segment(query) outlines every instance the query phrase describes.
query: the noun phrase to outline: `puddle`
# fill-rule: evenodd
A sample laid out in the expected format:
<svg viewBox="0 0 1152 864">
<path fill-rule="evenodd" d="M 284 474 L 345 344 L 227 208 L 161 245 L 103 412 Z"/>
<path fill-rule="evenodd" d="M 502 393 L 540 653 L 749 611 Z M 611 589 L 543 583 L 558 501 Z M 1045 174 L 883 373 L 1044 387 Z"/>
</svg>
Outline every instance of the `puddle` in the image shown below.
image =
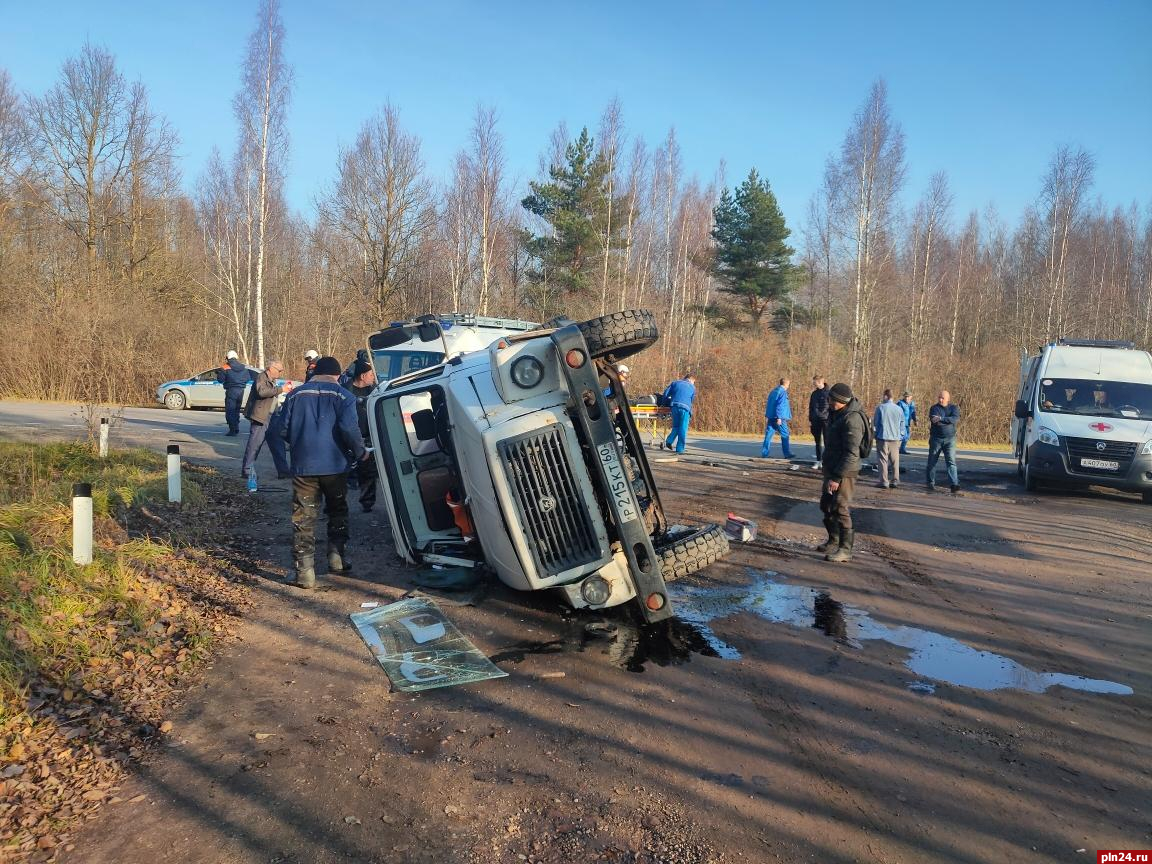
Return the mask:
<svg viewBox="0 0 1152 864">
<path fill-rule="evenodd" d="M 739 652 L 717 638 L 708 625 L 711 621 L 747 611 L 768 621 L 803 628 L 816 628 L 839 642 L 862 650 L 867 641 L 883 641 L 910 650 L 905 665 L 918 679 L 908 683 L 909 689 L 922 695 L 933 695 L 936 681 L 981 690 L 1011 689 L 1041 693 L 1056 685 L 1093 693 L 1131 695 L 1134 690 L 1123 684 L 1056 672 L 1036 672 L 1004 656 L 974 648 L 952 637 L 914 627 L 885 625 L 872 619 L 866 611 L 835 601 L 829 593 L 808 587 L 779 583 L 762 574 L 749 586 L 702 587 L 675 583 L 668 588 L 679 617 L 693 628 L 717 657 L 740 658 Z"/>
<path fill-rule="evenodd" d="M 546 641 L 526 641 L 513 644 L 490 656 L 493 663 L 519 664 L 532 655 L 545 655 L 599 650 L 613 665 L 631 672 L 641 673 L 649 662 L 659 666 L 673 666 L 688 662 L 693 655 L 735 659 L 741 655 L 721 641 L 708 629 L 704 620 L 698 624 L 682 617 L 669 619 L 652 625 L 640 625 L 623 618 L 618 619 L 589 621 L 574 617 L 569 623 L 569 631 L 565 637 Z"/>
</svg>

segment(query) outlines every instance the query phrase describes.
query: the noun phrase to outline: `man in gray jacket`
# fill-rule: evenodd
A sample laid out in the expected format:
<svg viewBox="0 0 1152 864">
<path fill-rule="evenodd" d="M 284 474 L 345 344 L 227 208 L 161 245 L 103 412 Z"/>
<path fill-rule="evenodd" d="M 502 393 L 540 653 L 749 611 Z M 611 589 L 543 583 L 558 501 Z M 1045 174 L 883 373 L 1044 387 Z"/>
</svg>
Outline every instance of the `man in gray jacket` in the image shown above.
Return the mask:
<svg viewBox="0 0 1152 864">
<path fill-rule="evenodd" d="M 893 401 L 891 389 L 885 389 L 883 395 L 883 400 L 875 409 L 873 421 L 874 434 L 876 442 L 879 472 L 879 487 L 885 489 L 898 487 L 900 482 L 900 445 L 906 434 L 905 415 L 899 404 Z M 891 477 L 889 480 L 889 469 L 891 465 Z"/>
<path fill-rule="evenodd" d="M 276 410 L 280 394 L 291 390 L 290 386 L 277 384 L 276 380 L 285 374 L 281 361 L 271 360 L 264 371 L 257 376 L 251 389 L 244 413 L 250 424 L 250 433 L 242 463 L 242 475 L 247 477 L 253 469 L 259 453 L 265 442 L 271 417 Z M 269 440 L 269 449 L 273 457 L 279 478 L 290 476 L 291 471 L 286 459 L 283 447 Z"/>
<path fill-rule="evenodd" d="M 854 396 L 848 384 L 838 382 L 829 391 L 829 404 L 830 412 L 823 462 L 824 480 L 820 502 L 829 539 L 816 550 L 825 553 L 825 561 L 842 562 L 850 560 L 854 543 L 854 532 L 850 508 L 859 471 L 863 446 L 868 433 L 868 422 L 861 404 Z"/>
</svg>

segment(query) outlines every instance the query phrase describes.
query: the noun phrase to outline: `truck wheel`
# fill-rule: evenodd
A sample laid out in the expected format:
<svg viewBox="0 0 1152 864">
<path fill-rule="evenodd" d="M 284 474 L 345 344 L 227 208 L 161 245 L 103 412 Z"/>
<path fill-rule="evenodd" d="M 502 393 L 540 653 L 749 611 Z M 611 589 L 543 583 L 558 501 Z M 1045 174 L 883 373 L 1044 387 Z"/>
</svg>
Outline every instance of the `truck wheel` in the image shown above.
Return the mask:
<svg viewBox="0 0 1152 864">
<path fill-rule="evenodd" d="M 729 552 L 729 540 L 719 525 L 713 524 L 695 528 L 680 526 L 674 528 L 663 536 L 656 548 L 665 582 L 670 582 L 690 575 L 717 561 Z"/>
<path fill-rule="evenodd" d="M 658 331 L 653 314 L 648 310 L 625 310 L 578 323 L 593 358 L 610 357 L 615 360 L 621 360 L 636 354 L 653 344 L 658 339 Z"/>
</svg>

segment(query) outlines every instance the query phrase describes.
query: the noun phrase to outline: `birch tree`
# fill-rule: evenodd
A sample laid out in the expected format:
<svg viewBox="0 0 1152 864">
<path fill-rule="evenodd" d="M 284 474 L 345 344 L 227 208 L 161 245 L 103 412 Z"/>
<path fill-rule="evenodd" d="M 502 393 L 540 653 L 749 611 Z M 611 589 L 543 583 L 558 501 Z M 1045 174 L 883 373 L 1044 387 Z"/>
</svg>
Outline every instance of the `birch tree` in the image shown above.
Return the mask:
<svg viewBox="0 0 1152 864">
<path fill-rule="evenodd" d="M 848 239 L 853 251 L 852 300 L 852 351 L 850 382 L 855 385 L 861 378 L 870 341 L 871 306 L 882 271 L 891 262 L 893 221 L 896 215 L 896 202 L 905 174 L 903 132 L 890 116 L 886 86 L 882 80 L 872 85 L 868 100 L 857 113 L 841 147 L 839 160 L 832 165 L 837 177 L 835 188 L 838 194 L 835 209 L 839 229 Z"/>
<path fill-rule="evenodd" d="M 284 31 L 278 0 L 261 0 L 255 28 L 250 36 L 242 71 L 242 85 L 232 104 L 240 130 L 239 161 L 245 178 L 245 202 L 253 263 L 251 273 L 257 362 L 262 368 L 265 364 L 264 283 L 270 220 L 273 214 L 272 201 L 278 198 L 283 181 L 288 146 L 287 117 L 293 75 L 283 56 Z"/>
<path fill-rule="evenodd" d="M 499 241 L 498 231 L 504 213 L 503 188 L 505 161 L 502 137 L 497 128 L 497 117 L 494 109 L 478 107 L 475 114 L 471 134 L 471 150 L 468 162 L 474 201 L 473 211 L 476 224 L 478 289 L 476 296 L 476 311 L 487 316 L 491 299 L 495 269 L 496 251 Z"/>
<path fill-rule="evenodd" d="M 363 124 L 353 147 L 340 153 L 339 175 L 332 189 L 319 204 L 319 219 L 324 227 L 351 247 L 351 256 L 339 256 L 341 278 L 347 285 L 360 289 L 371 303 L 377 323 L 381 326 L 389 320 L 394 304 L 405 298 L 423 240 L 435 221 L 431 187 L 424 175 L 419 138 L 403 130 L 397 108 L 387 104 L 378 115 Z M 398 309 L 403 315 L 411 314 L 411 310 Z"/>
</svg>

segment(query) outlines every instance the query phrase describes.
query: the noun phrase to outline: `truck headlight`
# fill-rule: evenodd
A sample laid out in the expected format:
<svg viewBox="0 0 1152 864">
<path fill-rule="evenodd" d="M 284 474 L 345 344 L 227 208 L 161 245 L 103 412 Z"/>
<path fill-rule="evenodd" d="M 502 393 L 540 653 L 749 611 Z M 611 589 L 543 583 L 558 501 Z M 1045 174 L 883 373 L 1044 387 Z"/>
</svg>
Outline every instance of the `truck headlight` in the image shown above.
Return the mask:
<svg viewBox="0 0 1152 864">
<path fill-rule="evenodd" d="M 514 361 L 510 372 L 512 380 L 517 386 L 527 389 L 537 386 L 544 377 L 544 365 L 535 357 L 528 354 Z"/>
<path fill-rule="evenodd" d="M 1148 440 L 1143 446 L 1140 452 L 1141 455 L 1152 455 L 1152 440 Z"/>
<path fill-rule="evenodd" d="M 1039 442 L 1042 443 L 1054 446 L 1059 446 L 1059 437 L 1054 431 L 1046 427 L 1039 427 L 1038 438 Z"/>
<path fill-rule="evenodd" d="M 581 585 L 581 594 L 584 600 L 591 606 L 601 606 L 609 600 L 611 593 L 611 586 L 602 576 L 594 575 L 585 580 Z"/>
</svg>

